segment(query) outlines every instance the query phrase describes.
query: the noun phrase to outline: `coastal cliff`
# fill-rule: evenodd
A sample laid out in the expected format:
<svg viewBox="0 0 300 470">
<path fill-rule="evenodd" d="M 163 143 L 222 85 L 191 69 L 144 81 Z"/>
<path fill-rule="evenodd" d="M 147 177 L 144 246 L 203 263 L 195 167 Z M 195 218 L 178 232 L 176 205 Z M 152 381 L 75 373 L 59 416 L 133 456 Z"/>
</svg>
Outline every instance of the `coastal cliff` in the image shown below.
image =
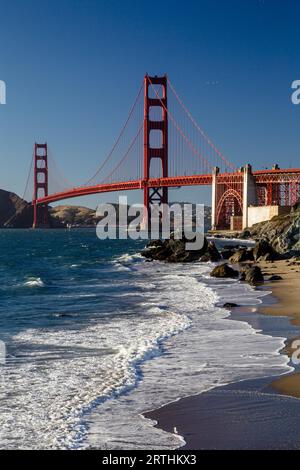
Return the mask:
<svg viewBox="0 0 300 470">
<path fill-rule="evenodd" d="M 0 228 L 28 228 L 32 227 L 33 215 L 32 205 L 11 191 L 0 190 Z M 58 206 L 53 208 L 49 206 L 50 223 L 53 228 L 60 228 L 66 226 L 69 224 L 77 226 L 92 226 L 96 224 L 96 220 L 95 211 L 88 208 L 77 206 Z"/>
<path fill-rule="evenodd" d="M 27 228 L 32 226 L 33 214 L 32 206 L 14 193 L 0 189 L 0 228 Z"/>
<path fill-rule="evenodd" d="M 283 254 L 291 251 L 300 252 L 300 240 L 299 236 L 300 232 L 300 205 L 298 204 L 291 208 L 291 212 L 285 215 L 275 216 L 270 220 L 256 224 L 242 233 L 241 238 L 245 237 L 256 239 L 266 239 L 276 251 Z"/>
<path fill-rule="evenodd" d="M 0 189 L 0 228 L 32 228 L 33 212 L 32 205 L 24 200 L 14 193 Z M 54 228 L 62 228 L 70 224 L 71 225 L 77 227 L 96 226 L 97 220 L 95 210 L 86 207 L 61 205 L 56 207 L 49 207 L 50 225 Z"/>
</svg>

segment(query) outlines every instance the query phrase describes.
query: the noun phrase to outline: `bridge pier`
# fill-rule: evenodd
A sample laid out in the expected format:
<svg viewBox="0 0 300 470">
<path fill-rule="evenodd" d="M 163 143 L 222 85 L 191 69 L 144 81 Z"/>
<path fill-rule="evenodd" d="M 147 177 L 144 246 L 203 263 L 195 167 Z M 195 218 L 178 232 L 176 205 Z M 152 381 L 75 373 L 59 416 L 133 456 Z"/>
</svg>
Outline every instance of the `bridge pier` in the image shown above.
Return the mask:
<svg viewBox="0 0 300 470">
<path fill-rule="evenodd" d="M 212 182 L 212 201 L 211 218 L 211 222 L 212 230 L 216 230 L 217 228 L 217 220 L 216 216 L 217 202 L 217 176 L 219 173 L 219 168 L 215 167 L 213 171 Z"/>
<path fill-rule="evenodd" d="M 243 202 L 243 183 L 244 175 L 242 171 L 239 171 L 235 173 L 220 173 L 218 167 L 213 169 L 212 180 L 212 230 L 242 230 Z"/>
<path fill-rule="evenodd" d="M 151 77 L 146 75 L 144 79 L 144 205 L 145 209 L 144 220 L 144 226 L 148 225 L 148 231 L 150 228 L 150 222 L 151 208 L 168 203 L 168 187 L 149 187 L 147 184 L 151 175 L 151 163 L 152 159 L 159 159 L 161 162 L 161 177 L 168 177 L 168 124 L 167 101 L 167 76 L 159 77 Z M 151 133 L 154 131 L 159 131 L 161 135 L 159 147 L 152 147 L 151 142 Z M 155 107 L 161 108 L 161 120 L 150 119 L 150 108 Z M 149 89 L 152 89 L 152 96 L 154 92 L 155 97 L 149 97 Z M 155 86 L 161 87 L 161 93 L 157 92 Z"/>
<path fill-rule="evenodd" d="M 240 171 L 233 174 L 220 174 L 218 166 L 214 168 L 212 178 L 212 230 L 242 230 L 249 226 L 249 206 L 258 206 L 258 188 L 253 174 L 251 165 L 247 163 Z"/>
<path fill-rule="evenodd" d="M 34 152 L 34 186 L 33 203 L 32 201 L 33 209 L 33 228 L 49 228 L 49 223 L 48 204 L 37 204 L 37 199 L 40 197 L 48 197 L 48 152 L 47 143 L 43 144 L 39 144 L 35 143 Z"/>
<path fill-rule="evenodd" d="M 252 173 L 252 168 L 250 164 L 246 164 L 243 169 L 244 174 L 243 183 L 243 211 L 242 228 L 244 229 L 248 227 L 248 209 L 249 205 L 258 205 L 257 189 L 256 184 L 254 177 Z"/>
<path fill-rule="evenodd" d="M 44 204 L 38 205 L 34 202 L 33 203 L 33 223 L 32 227 L 33 229 L 40 228 L 49 228 L 50 226 L 49 216 L 48 205 Z"/>
</svg>

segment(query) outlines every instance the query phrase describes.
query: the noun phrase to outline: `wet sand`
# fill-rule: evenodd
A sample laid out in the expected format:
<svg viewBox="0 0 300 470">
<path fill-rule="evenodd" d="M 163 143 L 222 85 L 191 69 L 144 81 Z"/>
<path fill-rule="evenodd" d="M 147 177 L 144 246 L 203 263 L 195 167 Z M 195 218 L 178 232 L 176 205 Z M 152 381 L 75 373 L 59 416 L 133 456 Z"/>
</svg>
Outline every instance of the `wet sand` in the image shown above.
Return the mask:
<svg viewBox="0 0 300 470">
<path fill-rule="evenodd" d="M 275 281 L 265 284 L 271 288 L 273 295 L 277 298 L 278 302 L 270 307 L 262 307 L 260 310 L 262 313 L 272 315 L 287 316 L 291 317 L 292 324 L 299 326 L 300 324 L 300 300 L 299 296 L 300 282 L 300 262 L 295 262 L 287 260 L 288 261 L 276 261 L 272 263 L 260 263 L 260 267 L 265 274 L 265 278 L 271 275 L 279 275 L 283 278 L 279 281 Z"/>
<path fill-rule="evenodd" d="M 292 325 L 300 326 L 300 300 L 299 296 L 300 290 L 300 262 L 283 261 L 261 264 L 263 272 L 281 275 L 283 279 L 279 281 L 272 282 L 272 291 L 279 302 L 271 307 L 264 307 L 261 309 L 262 313 L 270 315 L 288 316 Z M 300 373 L 294 373 L 290 375 L 281 377 L 272 382 L 271 386 L 279 393 L 300 398 Z M 300 337 L 295 337 L 288 342 L 286 347 L 283 352 L 284 353 L 300 362 Z"/>
<path fill-rule="evenodd" d="M 299 427 L 300 411 L 300 374 L 296 369 L 294 373 L 278 377 L 240 382 L 217 388 L 199 395 L 188 397 L 146 414 L 145 416 L 155 420 L 158 426 L 166 431 L 178 433 L 183 436 L 186 442 L 185 449 L 300 449 L 300 432 Z M 258 312 L 268 316 L 265 321 L 267 326 L 262 328 L 264 333 L 281 336 L 288 338 L 286 345 L 282 352 L 290 357 L 294 354 L 300 359 L 300 343 L 293 343 L 300 338 L 300 310 L 299 300 L 300 274 L 300 262 L 282 261 L 259 263 L 266 280 L 272 275 L 279 275 L 283 279 L 278 281 L 266 282 L 265 286 L 270 289 L 278 302 L 268 302 L 260 308 Z M 232 312 L 232 318 L 238 319 L 252 323 L 251 313 L 236 310 Z M 258 318 L 263 315 L 252 314 L 254 324 L 262 321 Z M 295 346 L 299 349 L 298 355 Z"/>
<path fill-rule="evenodd" d="M 186 398 L 146 415 L 158 421 L 159 427 L 169 432 L 177 432 L 185 437 L 186 445 L 180 449 L 189 450 L 243 450 L 300 449 L 300 430 L 299 426 L 300 414 L 300 400 L 292 397 L 287 397 L 274 393 L 269 388 L 269 380 L 263 379 L 255 381 L 247 381 L 218 388 L 193 397 Z"/>
</svg>

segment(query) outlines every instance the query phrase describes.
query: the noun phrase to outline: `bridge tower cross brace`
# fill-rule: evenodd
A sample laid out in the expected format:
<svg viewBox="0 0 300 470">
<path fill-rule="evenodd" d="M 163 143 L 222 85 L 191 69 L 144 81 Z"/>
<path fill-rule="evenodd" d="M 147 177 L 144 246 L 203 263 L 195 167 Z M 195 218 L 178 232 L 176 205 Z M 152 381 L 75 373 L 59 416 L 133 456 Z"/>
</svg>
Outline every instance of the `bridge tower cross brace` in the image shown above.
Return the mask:
<svg viewBox="0 0 300 470">
<path fill-rule="evenodd" d="M 151 77 L 146 75 L 144 79 L 144 182 L 144 206 L 147 210 L 145 215 L 148 219 L 148 226 L 150 229 L 150 212 L 153 205 L 168 204 L 168 187 L 149 187 L 148 182 L 151 176 L 150 171 L 152 159 L 160 159 L 162 168 L 161 177 L 168 177 L 168 124 L 167 101 L 167 76 L 159 77 Z M 161 131 L 161 144 L 159 148 L 155 148 L 151 146 L 151 131 Z M 161 108 L 161 120 L 154 120 L 150 118 L 150 111 L 152 107 Z M 151 98 L 149 90 L 155 87 L 156 93 L 153 89 Z M 159 91 L 157 89 L 159 85 Z"/>
<path fill-rule="evenodd" d="M 43 144 L 35 143 L 34 150 L 34 182 L 33 207 L 33 228 L 44 228 L 49 227 L 49 223 L 48 204 L 37 204 L 37 199 L 40 197 L 48 197 L 48 152 L 47 143 Z"/>
</svg>

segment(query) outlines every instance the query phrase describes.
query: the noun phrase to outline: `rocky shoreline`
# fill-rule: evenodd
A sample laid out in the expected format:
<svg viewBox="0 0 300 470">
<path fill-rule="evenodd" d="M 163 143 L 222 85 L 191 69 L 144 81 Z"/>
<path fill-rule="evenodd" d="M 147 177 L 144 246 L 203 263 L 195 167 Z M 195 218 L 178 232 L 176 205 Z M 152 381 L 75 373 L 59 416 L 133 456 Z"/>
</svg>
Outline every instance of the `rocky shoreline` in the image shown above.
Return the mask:
<svg viewBox="0 0 300 470">
<path fill-rule="evenodd" d="M 150 413 L 145 416 L 156 421 L 159 428 L 171 433 L 175 427 L 186 443 L 183 449 L 273 449 L 299 449 L 299 438 L 295 434 L 299 417 L 299 402 L 294 397 L 300 398 L 300 378 L 299 367 L 292 361 L 295 370 L 283 375 L 273 376 L 262 379 L 244 380 L 205 392 L 178 400 Z M 264 284 L 267 291 L 272 291 L 274 298 L 270 301 L 264 302 L 258 307 L 254 306 L 248 311 L 242 306 L 229 302 L 220 306 L 231 310 L 232 319 L 247 322 L 263 333 L 271 336 L 287 338 L 285 347 L 280 353 L 299 360 L 299 335 L 300 315 L 298 309 L 298 297 L 300 278 L 300 259 L 299 232 L 296 228 L 300 225 L 299 209 L 295 208 L 290 215 L 257 225 L 247 232 L 240 235 L 239 240 L 228 240 L 223 248 L 218 250 L 221 257 L 217 261 L 211 274 L 220 277 L 232 277 L 256 286 Z M 208 252 L 200 256 L 198 261 L 212 261 Z M 265 320 L 258 317 L 263 313 L 271 319 Z M 245 239 L 253 241 L 253 246 L 247 246 Z M 290 324 L 286 321 L 285 317 L 289 318 Z M 257 429 L 261 429 L 262 433 L 257 433 Z"/>
<path fill-rule="evenodd" d="M 171 433 L 175 426 L 180 435 L 184 437 L 185 445 L 181 449 L 237 449 L 245 450 L 251 448 L 268 450 L 272 448 L 289 450 L 299 448 L 299 439 L 295 432 L 298 428 L 299 416 L 299 405 L 300 391 L 300 380 L 299 363 L 293 361 L 299 358 L 299 340 L 300 314 L 297 307 L 300 281 L 300 259 L 291 258 L 272 261 L 257 261 L 264 276 L 266 290 L 272 293 L 272 299 L 265 300 L 259 305 L 248 307 L 231 303 L 220 305 L 231 310 L 230 319 L 248 323 L 261 333 L 275 337 L 286 338 L 281 354 L 291 359 L 290 364 L 295 370 L 282 375 L 274 375 L 235 382 L 178 400 L 144 415 L 157 422 L 157 427 Z M 257 433 L 257 429 L 261 429 L 262 433 Z M 278 279 L 281 282 L 270 282 Z M 253 350 L 254 357 L 257 351 Z"/>
<path fill-rule="evenodd" d="M 239 237 L 240 241 L 236 241 L 219 250 L 215 242 L 204 237 L 202 247 L 197 250 L 186 250 L 187 238 L 176 233 L 171 234 L 170 239 L 160 240 L 151 240 L 141 254 L 149 261 L 156 260 L 171 263 L 184 263 L 197 261 L 204 262 L 218 262 L 210 274 L 212 277 L 225 278 L 237 278 L 254 286 L 264 283 L 264 275 L 258 263 L 273 263 L 280 260 L 288 260 L 292 263 L 298 264 L 300 260 L 300 206 L 295 205 L 289 214 L 275 217 L 269 221 L 256 224 L 250 229 L 245 230 Z M 249 247 L 242 241 L 252 239 L 255 243 L 254 247 Z M 281 280 L 279 275 L 269 276 L 268 281 L 277 281 Z"/>
<path fill-rule="evenodd" d="M 265 279 L 264 274 L 258 263 L 264 262 L 272 264 L 276 261 L 289 259 L 292 262 L 299 263 L 300 257 L 295 256 L 295 252 L 287 253 L 282 254 L 276 251 L 269 242 L 264 239 L 257 241 L 253 247 L 249 248 L 237 242 L 235 245 L 230 245 L 225 248 L 218 250 L 214 241 L 209 241 L 205 237 L 202 249 L 190 251 L 185 249 L 187 240 L 183 237 L 176 240 L 174 232 L 170 239 L 162 240 L 151 240 L 141 254 L 145 257 L 148 262 L 156 260 L 169 263 L 186 263 L 198 261 L 203 262 L 216 262 L 217 264 L 210 273 L 210 276 L 218 278 L 235 278 L 254 286 L 263 284 L 265 280 L 270 281 L 278 281 L 282 278 L 278 275 L 272 275 Z"/>
</svg>

